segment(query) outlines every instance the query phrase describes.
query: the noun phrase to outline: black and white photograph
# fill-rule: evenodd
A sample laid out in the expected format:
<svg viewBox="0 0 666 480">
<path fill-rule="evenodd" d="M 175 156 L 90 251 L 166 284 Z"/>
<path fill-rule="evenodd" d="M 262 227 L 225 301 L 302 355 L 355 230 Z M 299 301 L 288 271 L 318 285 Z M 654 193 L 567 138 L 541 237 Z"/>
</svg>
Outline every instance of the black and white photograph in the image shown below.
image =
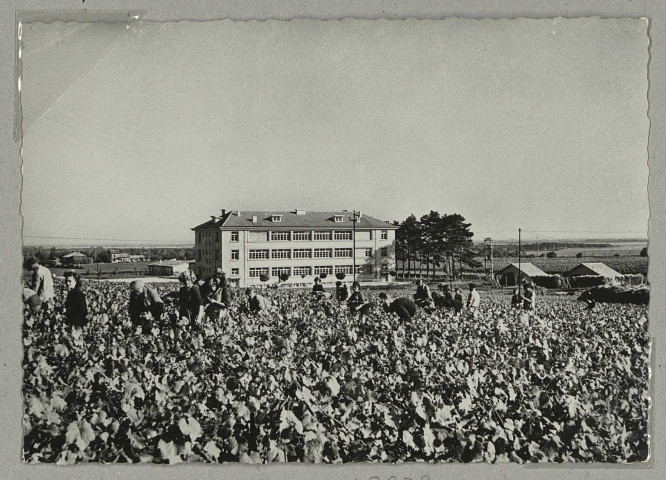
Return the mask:
<svg viewBox="0 0 666 480">
<path fill-rule="evenodd" d="M 527 19 L 211 21 L 197 22 L 22 22 L 19 41 L 23 228 L 22 321 L 23 462 L 30 464 L 143 463 L 336 463 L 638 464 L 650 460 L 650 376 L 648 201 L 648 18 L 582 18 Z"/>
</svg>

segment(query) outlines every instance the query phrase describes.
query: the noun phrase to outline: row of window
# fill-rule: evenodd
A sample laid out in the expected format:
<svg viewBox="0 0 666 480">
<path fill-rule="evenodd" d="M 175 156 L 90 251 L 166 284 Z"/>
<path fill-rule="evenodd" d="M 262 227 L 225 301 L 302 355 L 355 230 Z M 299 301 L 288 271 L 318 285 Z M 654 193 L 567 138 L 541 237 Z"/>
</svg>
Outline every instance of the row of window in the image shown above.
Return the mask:
<svg viewBox="0 0 666 480">
<path fill-rule="evenodd" d="M 248 260 L 282 259 L 317 258 L 352 258 L 353 254 L 351 248 L 338 248 L 332 249 L 316 248 L 314 249 L 275 249 L 271 250 L 265 249 L 250 249 L 248 253 Z M 231 260 L 239 260 L 239 250 L 231 250 Z M 364 248 L 364 257 L 372 257 L 372 248 Z M 388 256 L 388 248 L 384 246 L 381 250 L 381 256 L 384 257 Z"/>
<path fill-rule="evenodd" d="M 342 273 L 347 274 L 353 274 L 353 266 L 349 265 L 343 266 L 316 266 L 272 267 L 253 267 L 249 269 L 249 278 L 258 278 L 263 275 L 269 275 L 273 277 L 278 277 L 284 274 L 296 276 L 304 276 L 328 274 L 327 275 Z M 356 265 L 356 273 L 359 274 L 371 266 Z M 235 276 L 239 275 L 239 268 L 231 268 L 231 275 Z"/>
<path fill-rule="evenodd" d="M 317 241 L 332 240 L 352 240 L 352 231 L 319 231 L 311 232 L 270 232 L 270 241 L 308 241 L 313 240 Z M 239 242 L 239 232 L 231 232 L 231 242 Z M 381 240 L 388 240 L 388 230 L 382 230 L 380 236 Z M 370 237 L 372 240 L 372 231 L 370 231 Z"/>
</svg>

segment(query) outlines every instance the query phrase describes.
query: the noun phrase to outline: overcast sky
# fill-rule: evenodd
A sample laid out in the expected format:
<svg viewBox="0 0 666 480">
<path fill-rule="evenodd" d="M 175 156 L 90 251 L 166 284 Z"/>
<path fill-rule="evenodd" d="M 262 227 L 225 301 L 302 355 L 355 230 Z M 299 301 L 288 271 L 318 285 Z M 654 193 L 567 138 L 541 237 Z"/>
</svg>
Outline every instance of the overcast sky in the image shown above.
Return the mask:
<svg viewBox="0 0 666 480">
<path fill-rule="evenodd" d="M 357 209 L 384 220 L 398 220 L 432 211 L 463 214 L 472 224 L 476 239 L 516 237 L 519 226 L 528 238 L 595 237 L 647 237 L 648 23 L 642 20 L 546 20 L 346 21 L 238 22 L 98 24 L 24 24 L 22 97 L 24 177 L 22 207 L 26 243 L 50 243 L 40 236 L 150 242 L 194 241 L 190 228 L 225 209 L 289 210 L 297 207 L 312 210 Z"/>
</svg>

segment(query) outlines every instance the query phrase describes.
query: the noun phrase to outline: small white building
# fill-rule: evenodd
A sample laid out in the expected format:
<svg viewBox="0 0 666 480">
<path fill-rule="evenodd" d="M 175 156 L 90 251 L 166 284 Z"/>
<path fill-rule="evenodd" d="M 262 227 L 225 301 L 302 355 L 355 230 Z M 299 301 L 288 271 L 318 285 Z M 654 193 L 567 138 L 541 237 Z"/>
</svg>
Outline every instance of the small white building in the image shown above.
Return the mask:
<svg viewBox="0 0 666 480">
<path fill-rule="evenodd" d="M 149 275 L 164 276 L 173 276 L 178 275 L 183 272 L 189 270 L 189 263 L 176 260 L 167 260 L 154 263 L 148 265 L 148 271 Z"/>
</svg>

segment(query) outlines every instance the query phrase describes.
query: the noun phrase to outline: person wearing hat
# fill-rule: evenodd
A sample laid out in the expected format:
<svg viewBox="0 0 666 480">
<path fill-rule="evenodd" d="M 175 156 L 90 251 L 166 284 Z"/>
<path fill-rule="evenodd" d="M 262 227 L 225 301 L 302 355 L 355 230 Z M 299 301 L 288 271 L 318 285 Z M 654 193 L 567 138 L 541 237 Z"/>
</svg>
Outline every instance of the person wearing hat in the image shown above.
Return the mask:
<svg viewBox="0 0 666 480">
<path fill-rule="evenodd" d="M 156 290 L 152 287 L 145 285 L 144 280 L 133 280 L 129 286 L 130 290 L 129 311 L 130 318 L 133 324 L 137 326 L 141 326 L 145 332 L 151 327 L 147 321 L 151 317 L 158 322 L 160 321 L 164 310 L 164 304 Z"/>
<path fill-rule="evenodd" d="M 248 298 L 248 308 L 250 312 L 254 313 L 258 313 L 269 310 L 270 305 L 267 299 L 261 295 L 257 294 L 255 290 L 251 288 L 246 288 L 246 294 Z"/>
<path fill-rule="evenodd" d="M 480 296 L 478 292 L 474 283 L 469 283 L 469 290 L 470 290 L 467 301 L 467 309 L 472 312 L 476 312 L 480 305 Z"/>
</svg>

